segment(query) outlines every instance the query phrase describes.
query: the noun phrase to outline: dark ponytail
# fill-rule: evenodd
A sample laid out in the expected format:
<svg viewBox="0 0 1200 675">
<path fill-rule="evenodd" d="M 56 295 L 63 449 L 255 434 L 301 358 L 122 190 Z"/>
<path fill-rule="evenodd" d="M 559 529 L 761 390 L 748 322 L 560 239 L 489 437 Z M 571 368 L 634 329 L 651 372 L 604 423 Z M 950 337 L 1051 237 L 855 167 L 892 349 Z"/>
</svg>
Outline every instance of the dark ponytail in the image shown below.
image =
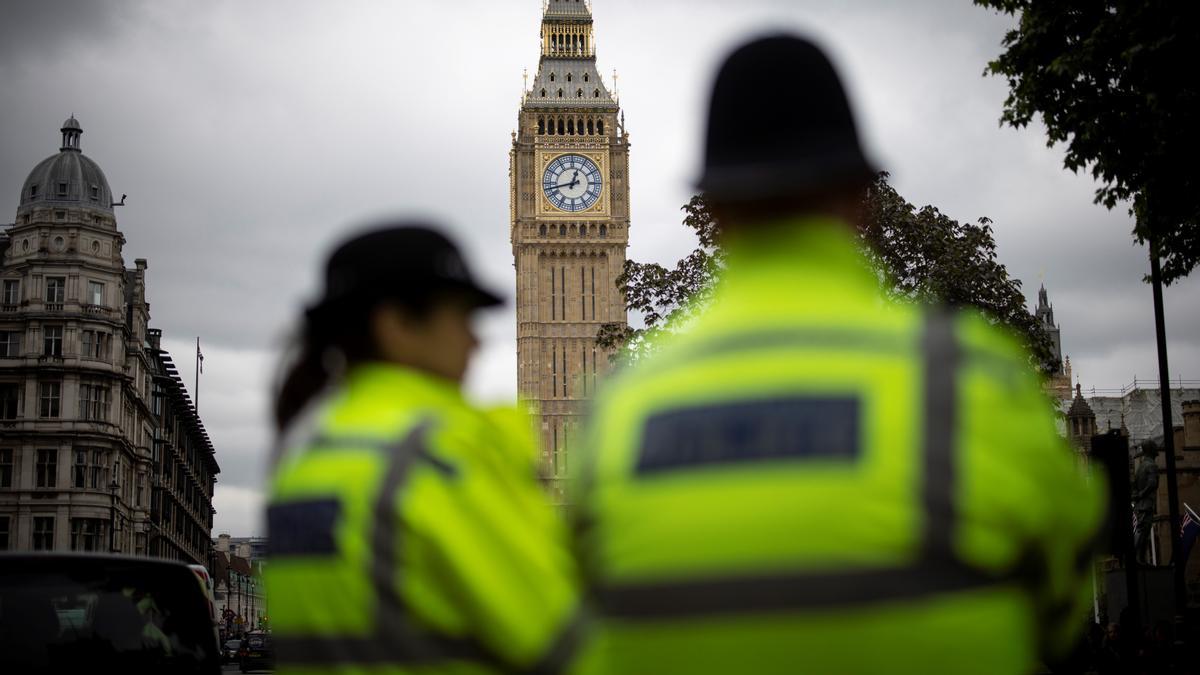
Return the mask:
<svg viewBox="0 0 1200 675">
<path fill-rule="evenodd" d="M 296 353 L 296 358 L 285 358 L 284 374 L 277 389 L 274 407 L 274 417 L 277 433 L 280 437 L 305 407 L 350 366 L 379 358 L 371 329 L 371 317 L 376 307 L 383 303 L 401 310 L 409 316 L 418 319 L 424 319 L 436 304 L 446 301 L 447 295 L 440 293 L 391 292 L 385 297 L 361 296 L 319 306 L 305 312 L 300 335 L 291 351 Z"/>
<path fill-rule="evenodd" d="M 337 306 L 307 310 L 299 336 L 291 350 L 297 356 L 285 359 L 284 374 L 277 389 L 273 412 L 277 433 L 281 436 L 292 421 L 338 376 L 345 366 L 372 359 L 376 352 L 370 332 L 370 316 L 375 303 L 346 303 Z"/>
</svg>

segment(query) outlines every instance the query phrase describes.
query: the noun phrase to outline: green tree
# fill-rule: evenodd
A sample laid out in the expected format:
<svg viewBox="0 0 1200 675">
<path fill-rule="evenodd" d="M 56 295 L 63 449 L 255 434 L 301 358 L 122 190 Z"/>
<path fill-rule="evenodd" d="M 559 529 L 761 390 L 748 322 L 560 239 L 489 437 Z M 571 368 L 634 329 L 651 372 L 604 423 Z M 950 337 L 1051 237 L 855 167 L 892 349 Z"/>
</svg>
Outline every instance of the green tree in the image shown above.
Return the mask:
<svg viewBox="0 0 1200 675">
<path fill-rule="evenodd" d="M 1059 364 L 1052 354 L 1050 341 L 1034 316 L 1026 308 L 1020 281 L 1010 278 L 1005 267 L 996 260 L 996 247 L 989 218 L 981 218 L 975 223 L 957 222 L 930 205 L 918 209 L 904 199 L 889 185 L 887 173 L 880 173 L 865 193 L 859 230 L 867 257 L 874 265 L 887 292 L 896 300 L 978 307 L 988 318 L 1009 325 L 1024 341 L 1043 372 L 1052 372 Z M 694 196 L 682 209 L 685 213 L 684 224 L 696 234 L 699 246 L 670 270 L 656 263 L 627 262 L 617 282 L 625 296 L 628 309 L 643 316 L 644 328 L 633 328 L 623 324 L 606 324 L 597 338 L 602 346 L 617 348 L 617 360 L 634 361 L 650 353 L 658 335 L 679 329 L 707 303 L 724 263 L 719 227 L 702 195 Z"/>
<path fill-rule="evenodd" d="M 1154 239 L 1162 262 L 1162 279 L 1167 284 L 1187 276 L 1200 262 L 1200 173 L 1195 162 L 1200 149 L 1200 84 L 1193 71 L 1200 58 L 1200 4 L 1192 0 L 1060 0 L 1051 3 L 1031 0 L 975 0 L 975 4 L 1019 17 L 1019 25 L 1004 36 L 1004 52 L 988 65 L 985 73 L 1005 77 L 1010 88 L 1000 122 L 1021 129 L 1039 115 L 1047 128 L 1048 145 L 1066 144 L 1065 167 L 1075 172 L 1090 166 L 1092 176 L 1100 182 L 1095 201 L 1111 209 L 1126 200 L 1135 219 L 1133 234 L 1140 244 Z"/>
</svg>

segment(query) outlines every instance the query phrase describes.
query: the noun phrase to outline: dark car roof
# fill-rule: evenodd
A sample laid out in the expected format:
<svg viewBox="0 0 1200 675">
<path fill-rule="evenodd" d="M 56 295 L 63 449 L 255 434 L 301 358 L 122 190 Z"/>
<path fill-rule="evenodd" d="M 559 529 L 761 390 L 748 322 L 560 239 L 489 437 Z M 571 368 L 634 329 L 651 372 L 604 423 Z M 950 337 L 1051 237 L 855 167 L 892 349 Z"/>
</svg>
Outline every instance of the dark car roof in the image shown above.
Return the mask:
<svg viewBox="0 0 1200 675">
<path fill-rule="evenodd" d="M 84 566 L 125 567 L 129 566 L 171 568 L 190 571 L 185 563 L 161 559 L 123 555 L 111 555 L 87 553 L 63 552 L 29 553 L 23 552 L 0 552 L 0 568 L 13 569 L 27 567 L 45 569 L 60 569 Z"/>
</svg>

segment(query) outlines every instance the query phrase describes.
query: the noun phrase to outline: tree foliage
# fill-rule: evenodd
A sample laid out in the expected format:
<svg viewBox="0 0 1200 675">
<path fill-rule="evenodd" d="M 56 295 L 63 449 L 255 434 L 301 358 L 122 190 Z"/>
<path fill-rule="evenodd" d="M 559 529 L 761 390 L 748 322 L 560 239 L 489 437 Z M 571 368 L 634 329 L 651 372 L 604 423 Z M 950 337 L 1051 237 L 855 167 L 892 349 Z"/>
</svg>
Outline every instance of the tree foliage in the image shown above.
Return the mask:
<svg viewBox="0 0 1200 675">
<path fill-rule="evenodd" d="M 1005 267 L 997 261 L 991 221 L 985 217 L 972 224 L 955 221 L 930 205 L 918 209 L 901 197 L 887 181 L 888 174 L 880 173 L 865 194 L 859 231 L 866 255 L 873 264 L 887 292 L 897 300 L 976 307 L 993 320 L 1009 325 L 1027 344 L 1039 366 L 1047 372 L 1057 369 L 1048 338 L 1035 318 L 1026 308 L 1020 281 L 1010 278 Z M 607 324 L 600 330 L 599 343 L 610 348 L 618 348 L 617 360 L 635 361 L 652 351 L 656 335 L 680 329 L 708 301 L 724 263 L 719 227 L 702 195 L 694 196 L 682 209 L 685 213 L 684 224 L 696 234 L 700 245 L 670 270 L 656 263 L 640 263 L 629 259 L 617 283 L 626 298 L 627 309 L 642 316 L 645 328 L 633 328 L 624 324 Z"/>
<path fill-rule="evenodd" d="M 1154 235 L 1162 262 L 1163 281 L 1168 284 L 1188 275 L 1200 261 L 1200 173 L 1195 162 L 1200 146 L 1200 81 L 1193 72 L 1200 59 L 1200 4 L 1193 0 L 975 0 L 975 4 L 1019 16 L 1019 27 L 1005 34 L 1003 54 L 990 62 L 985 73 L 1006 77 L 1009 90 L 1000 122 L 1020 129 L 1039 115 L 1046 125 L 1049 145 L 1066 144 L 1065 167 L 1077 172 L 1090 166 L 1092 176 L 1101 182 L 1094 200 L 1110 209 L 1127 200 L 1135 217 L 1134 237 L 1144 244 Z"/>
</svg>

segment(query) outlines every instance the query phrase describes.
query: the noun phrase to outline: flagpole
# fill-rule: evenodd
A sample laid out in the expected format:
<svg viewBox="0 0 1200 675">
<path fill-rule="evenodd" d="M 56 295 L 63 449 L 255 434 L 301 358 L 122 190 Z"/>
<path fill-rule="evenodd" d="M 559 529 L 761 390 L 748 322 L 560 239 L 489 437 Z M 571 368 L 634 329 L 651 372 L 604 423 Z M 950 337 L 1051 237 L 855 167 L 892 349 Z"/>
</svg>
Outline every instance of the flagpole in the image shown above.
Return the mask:
<svg viewBox="0 0 1200 675">
<path fill-rule="evenodd" d="M 1186 510 L 1190 513 L 1195 520 L 1200 521 L 1200 515 L 1197 515 L 1195 511 L 1184 501 L 1183 505 Z"/>
<path fill-rule="evenodd" d="M 200 340 L 197 335 L 196 342 L 196 354 L 195 369 L 194 373 L 195 377 L 194 398 L 194 406 L 198 416 L 199 411 L 198 407 L 199 403 L 199 380 L 201 356 L 200 345 Z"/>
</svg>

